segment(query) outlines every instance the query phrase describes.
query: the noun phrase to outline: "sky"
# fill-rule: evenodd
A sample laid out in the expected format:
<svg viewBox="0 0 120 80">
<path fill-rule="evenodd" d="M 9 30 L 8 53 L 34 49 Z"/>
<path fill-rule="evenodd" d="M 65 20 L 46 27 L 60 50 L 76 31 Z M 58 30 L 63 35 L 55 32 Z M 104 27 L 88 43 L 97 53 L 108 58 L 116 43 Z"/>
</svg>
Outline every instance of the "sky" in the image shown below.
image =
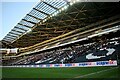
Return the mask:
<svg viewBox="0 0 120 80">
<path fill-rule="evenodd" d="M 12 30 L 10 29 L 13 29 L 21 19 L 25 17 L 25 15 L 31 11 L 34 6 L 38 3 L 38 0 L 1 0 L 0 3 L 0 40 L 2 40 L 7 34 L 8 33 Z"/>
</svg>

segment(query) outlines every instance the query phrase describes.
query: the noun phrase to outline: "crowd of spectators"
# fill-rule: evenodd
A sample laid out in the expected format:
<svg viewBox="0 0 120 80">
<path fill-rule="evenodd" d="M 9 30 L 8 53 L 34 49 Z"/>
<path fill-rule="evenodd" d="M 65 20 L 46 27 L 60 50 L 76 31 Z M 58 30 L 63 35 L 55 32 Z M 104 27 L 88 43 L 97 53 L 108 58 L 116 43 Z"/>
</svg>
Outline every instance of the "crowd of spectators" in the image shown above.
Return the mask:
<svg viewBox="0 0 120 80">
<path fill-rule="evenodd" d="M 10 65 L 21 65 L 25 64 L 24 65 L 32 64 L 36 65 L 34 64 L 49 64 L 64 63 L 74 63 L 86 61 L 91 61 L 91 60 L 86 58 L 86 55 L 91 53 L 99 53 L 99 56 L 105 56 L 104 60 L 105 59 L 107 59 L 106 57 L 109 56 L 109 55 L 103 54 L 105 52 L 101 53 L 100 54 L 100 50 L 107 49 L 107 48 L 110 49 L 110 48 L 115 49 L 115 52 L 113 53 L 116 55 L 118 51 L 119 52 L 120 52 L 119 47 L 120 49 L 120 37 L 116 37 L 118 38 L 107 39 L 102 41 L 96 42 L 98 41 L 94 42 L 85 44 L 81 44 L 83 45 L 77 43 L 76 45 L 68 46 L 67 46 L 63 48 L 58 48 L 53 50 L 42 52 L 37 53 L 22 57 L 23 58 L 16 61 L 15 61 Z M 116 59 L 116 57 L 115 55 L 114 58 L 113 57 L 109 57 L 108 58 L 109 59 Z M 99 59 L 103 57 L 101 57 L 93 60 L 101 60 Z M 109 51 L 105 51 L 106 53 Z M 111 54 L 110 55 L 111 56 L 114 54 Z M 93 54 L 95 55 L 97 54 Z"/>
</svg>

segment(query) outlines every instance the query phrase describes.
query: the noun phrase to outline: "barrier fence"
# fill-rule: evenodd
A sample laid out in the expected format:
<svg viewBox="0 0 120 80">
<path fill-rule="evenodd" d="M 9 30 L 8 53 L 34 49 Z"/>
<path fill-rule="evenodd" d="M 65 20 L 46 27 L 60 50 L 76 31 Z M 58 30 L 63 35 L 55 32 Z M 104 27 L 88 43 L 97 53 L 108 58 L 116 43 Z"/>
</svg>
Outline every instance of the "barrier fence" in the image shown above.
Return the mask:
<svg viewBox="0 0 120 80">
<path fill-rule="evenodd" d="M 38 68 L 36 67 L 41 68 L 45 68 L 58 67 L 88 67 L 101 66 L 117 66 L 117 61 L 115 60 L 110 60 L 108 61 L 102 61 L 92 62 L 88 62 L 74 63 L 60 64 L 47 64 L 33 65 L 22 65 L 8 66 L 1 66 L 4 67 L 34 67 Z"/>
</svg>

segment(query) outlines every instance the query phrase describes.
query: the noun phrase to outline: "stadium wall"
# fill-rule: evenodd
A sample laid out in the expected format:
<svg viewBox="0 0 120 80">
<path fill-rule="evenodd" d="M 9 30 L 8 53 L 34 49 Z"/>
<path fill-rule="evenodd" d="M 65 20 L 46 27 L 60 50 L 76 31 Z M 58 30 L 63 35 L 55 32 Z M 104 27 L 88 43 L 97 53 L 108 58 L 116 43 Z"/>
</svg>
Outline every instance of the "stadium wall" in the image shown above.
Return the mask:
<svg viewBox="0 0 120 80">
<path fill-rule="evenodd" d="M 61 67 L 88 67 L 101 66 L 117 66 L 117 61 L 115 60 L 111 60 L 107 61 L 103 61 L 91 62 L 86 62 L 78 63 L 74 63 L 60 64 L 48 64 L 34 65 L 22 65 L 8 66 L 2 66 L 5 67 L 27 67 L 40 68 L 48 68 Z"/>
</svg>

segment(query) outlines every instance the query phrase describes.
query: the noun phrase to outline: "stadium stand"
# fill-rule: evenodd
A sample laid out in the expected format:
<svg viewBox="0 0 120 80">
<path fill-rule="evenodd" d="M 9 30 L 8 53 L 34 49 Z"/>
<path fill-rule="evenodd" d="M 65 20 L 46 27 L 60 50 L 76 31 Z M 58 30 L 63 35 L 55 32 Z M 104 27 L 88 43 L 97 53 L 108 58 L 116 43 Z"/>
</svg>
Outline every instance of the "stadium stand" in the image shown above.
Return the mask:
<svg viewBox="0 0 120 80">
<path fill-rule="evenodd" d="M 76 0 L 58 0 L 54 1 L 50 0 L 42 0 L 27 14 L 25 16 L 3 39 L 4 40 L 0 41 L 0 45 L 3 45 L 4 48 L 18 48 L 17 53 L 13 54 L 3 54 L 2 57 L 3 65 L 12 65 L 35 64 L 43 64 L 64 63 L 74 63 L 90 61 L 106 60 L 110 60 L 111 59 L 116 60 L 116 58 L 119 58 L 119 42 L 120 24 L 119 26 L 120 20 L 120 15 L 119 10 L 120 6 L 119 3 L 103 3 L 89 2 L 91 3 L 84 2 L 80 2 Z"/>
<path fill-rule="evenodd" d="M 64 63 L 71 63 L 88 62 L 100 61 L 111 60 L 117 60 L 117 54 L 119 54 L 120 50 L 119 51 L 120 45 L 120 37 L 113 37 L 115 38 L 105 39 L 104 39 L 101 41 L 88 42 L 87 44 L 82 44 L 84 43 L 80 44 L 78 41 L 76 44 L 63 47 L 49 50 L 48 51 L 38 52 L 33 54 L 27 55 L 23 57 L 20 60 L 20 57 L 17 61 L 15 58 L 15 61 L 10 65 L 28 65 L 28 64 L 30 65 L 35 64 L 33 65 L 40 64 L 47 64 Z"/>
</svg>

